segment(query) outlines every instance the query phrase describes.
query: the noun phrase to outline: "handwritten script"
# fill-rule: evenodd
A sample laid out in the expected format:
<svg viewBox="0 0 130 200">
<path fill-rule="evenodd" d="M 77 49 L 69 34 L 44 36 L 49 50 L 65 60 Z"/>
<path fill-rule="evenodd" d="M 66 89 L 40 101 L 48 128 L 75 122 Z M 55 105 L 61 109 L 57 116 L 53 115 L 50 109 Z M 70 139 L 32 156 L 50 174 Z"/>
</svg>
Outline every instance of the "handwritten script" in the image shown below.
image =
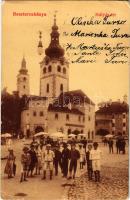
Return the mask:
<svg viewBox="0 0 130 200">
<path fill-rule="evenodd" d="M 130 34 L 124 31 L 124 27 L 126 27 L 127 20 L 120 20 L 122 19 L 113 20 L 108 16 L 103 17 L 105 18 L 98 19 L 94 17 L 96 16 L 93 16 L 89 19 L 82 17 L 74 17 L 72 18 L 70 23 L 72 27 L 73 28 L 71 32 L 63 32 L 63 34 L 66 38 L 68 35 L 70 39 L 70 43 L 69 40 L 65 45 L 65 49 L 68 54 L 70 57 L 71 63 L 95 63 L 99 61 L 99 57 L 102 58 L 104 63 L 117 64 L 127 64 L 128 62 L 129 45 L 126 45 L 130 39 Z M 93 41 L 93 44 L 89 44 L 89 40 Z M 85 41 L 86 42 L 81 42 L 81 41 Z M 97 28 L 100 27 L 102 28 Z M 83 31 L 86 30 L 88 31 Z M 99 43 L 98 41 L 99 38 Z"/>
</svg>

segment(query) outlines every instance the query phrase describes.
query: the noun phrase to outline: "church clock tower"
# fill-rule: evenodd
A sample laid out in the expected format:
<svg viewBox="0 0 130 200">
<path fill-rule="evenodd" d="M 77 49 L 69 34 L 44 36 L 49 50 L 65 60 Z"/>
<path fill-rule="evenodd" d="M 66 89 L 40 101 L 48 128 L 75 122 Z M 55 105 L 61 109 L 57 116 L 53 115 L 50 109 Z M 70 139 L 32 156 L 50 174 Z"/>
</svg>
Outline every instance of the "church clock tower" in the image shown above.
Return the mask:
<svg viewBox="0 0 130 200">
<path fill-rule="evenodd" d="M 59 41 L 59 36 L 58 27 L 56 24 L 56 16 L 54 16 L 54 24 L 52 27 L 51 37 L 51 41 L 49 46 L 46 50 L 45 48 L 45 55 L 46 55 L 43 60 L 40 64 L 40 96 L 43 96 L 53 98 L 58 97 L 61 93 L 66 92 L 69 90 L 69 68 L 69 64 L 67 60 L 65 59 L 64 54 L 64 49 L 60 46 Z"/>
<path fill-rule="evenodd" d="M 17 76 L 17 91 L 19 92 L 19 96 L 22 97 L 23 95 L 27 95 L 28 97 L 29 93 L 29 78 L 28 71 L 26 67 L 26 61 L 24 57 L 23 58 L 21 64 L 21 69 L 20 67 L 19 74 Z"/>
</svg>

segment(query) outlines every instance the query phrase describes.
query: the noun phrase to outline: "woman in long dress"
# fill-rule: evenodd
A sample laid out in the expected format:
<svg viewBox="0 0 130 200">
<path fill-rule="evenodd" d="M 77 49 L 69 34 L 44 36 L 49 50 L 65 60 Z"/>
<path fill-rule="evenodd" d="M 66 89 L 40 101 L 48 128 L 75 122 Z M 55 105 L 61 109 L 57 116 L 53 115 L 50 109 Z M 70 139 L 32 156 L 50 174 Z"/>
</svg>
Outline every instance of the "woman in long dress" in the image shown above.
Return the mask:
<svg viewBox="0 0 130 200">
<path fill-rule="evenodd" d="M 13 149 L 9 149 L 9 155 L 7 156 L 7 160 L 5 168 L 4 173 L 8 175 L 8 178 L 13 178 L 13 173 L 14 175 L 13 170 L 14 166 L 16 157 L 14 155 Z"/>
<path fill-rule="evenodd" d="M 37 158 L 36 169 L 35 175 L 38 175 L 36 174 L 40 175 L 40 171 L 42 167 L 42 152 L 39 144 L 36 148 L 36 150 L 35 150 Z"/>
</svg>

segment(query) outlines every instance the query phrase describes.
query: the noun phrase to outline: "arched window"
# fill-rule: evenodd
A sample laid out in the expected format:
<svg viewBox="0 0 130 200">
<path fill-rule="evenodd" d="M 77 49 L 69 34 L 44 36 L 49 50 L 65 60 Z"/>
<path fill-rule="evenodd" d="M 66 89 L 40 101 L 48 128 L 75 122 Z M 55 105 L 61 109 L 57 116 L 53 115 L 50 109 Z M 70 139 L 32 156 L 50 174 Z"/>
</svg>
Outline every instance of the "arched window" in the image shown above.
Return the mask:
<svg viewBox="0 0 130 200">
<path fill-rule="evenodd" d="M 63 73 L 66 74 L 66 68 L 63 68 Z"/>
<path fill-rule="evenodd" d="M 46 73 L 46 67 L 43 68 L 43 73 Z"/>
<path fill-rule="evenodd" d="M 48 94 L 49 92 L 49 84 L 47 84 L 46 91 Z"/>
<path fill-rule="evenodd" d="M 24 77 L 23 80 L 26 81 L 26 77 Z"/>
<path fill-rule="evenodd" d="M 36 111 L 33 111 L 33 116 L 36 116 L 37 115 Z"/>
<path fill-rule="evenodd" d="M 89 117 L 88 115 L 88 121 L 92 120 L 91 119 L 90 115 Z"/>
<path fill-rule="evenodd" d="M 60 91 L 63 92 L 63 84 L 61 84 L 60 87 Z"/>
<path fill-rule="evenodd" d="M 58 115 L 59 114 L 55 113 L 55 119 L 58 120 Z"/>
<path fill-rule="evenodd" d="M 66 120 L 69 121 L 69 114 L 66 114 Z"/>
<path fill-rule="evenodd" d="M 94 131 L 92 131 L 92 139 L 94 139 Z"/>
<path fill-rule="evenodd" d="M 71 134 L 71 129 L 68 129 L 68 135 Z"/>
<path fill-rule="evenodd" d="M 48 72 L 51 72 L 52 71 L 52 67 L 53 66 L 49 65 L 48 70 Z"/>
<path fill-rule="evenodd" d="M 40 115 L 42 118 L 43 114 L 43 111 L 40 111 Z"/>
<path fill-rule="evenodd" d="M 58 64 L 57 69 L 58 70 L 56 71 L 61 72 L 61 68 Z"/>
<path fill-rule="evenodd" d="M 88 133 L 88 139 L 90 139 L 90 130 Z"/>
<path fill-rule="evenodd" d="M 83 130 L 81 130 L 81 134 L 83 134 Z"/>
<path fill-rule="evenodd" d="M 81 119 L 81 116 L 78 116 L 78 120 L 80 123 Z"/>
</svg>

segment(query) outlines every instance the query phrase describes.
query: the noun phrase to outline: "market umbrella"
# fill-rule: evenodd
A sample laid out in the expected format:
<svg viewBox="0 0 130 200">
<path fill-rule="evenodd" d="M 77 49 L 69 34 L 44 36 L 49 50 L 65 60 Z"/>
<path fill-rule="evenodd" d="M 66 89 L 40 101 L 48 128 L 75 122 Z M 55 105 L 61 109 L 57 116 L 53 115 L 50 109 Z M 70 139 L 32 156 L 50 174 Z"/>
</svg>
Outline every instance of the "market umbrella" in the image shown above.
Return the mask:
<svg viewBox="0 0 130 200">
<path fill-rule="evenodd" d="M 77 135 L 82 136 L 86 137 L 86 134 L 85 133 L 81 133 Z"/>
<path fill-rule="evenodd" d="M 37 133 L 33 136 L 35 137 L 44 136 L 48 135 L 48 133 L 44 132 L 41 132 Z"/>
<path fill-rule="evenodd" d="M 69 134 L 68 137 L 75 137 L 77 135 L 73 134 Z"/>
<path fill-rule="evenodd" d="M 66 138 L 67 137 L 66 134 L 64 134 L 60 132 L 54 132 L 56 133 L 52 133 L 50 136 L 50 137 L 59 138 Z"/>
<path fill-rule="evenodd" d="M 2 134 L 1 137 L 4 138 L 12 137 L 13 136 L 9 133 L 4 133 L 6 134 Z"/>
<path fill-rule="evenodd" d="M 104 137 L 106 138 L 113 138 L 113 135 L 111 134 L 109 134 Z"/>
</svg>

